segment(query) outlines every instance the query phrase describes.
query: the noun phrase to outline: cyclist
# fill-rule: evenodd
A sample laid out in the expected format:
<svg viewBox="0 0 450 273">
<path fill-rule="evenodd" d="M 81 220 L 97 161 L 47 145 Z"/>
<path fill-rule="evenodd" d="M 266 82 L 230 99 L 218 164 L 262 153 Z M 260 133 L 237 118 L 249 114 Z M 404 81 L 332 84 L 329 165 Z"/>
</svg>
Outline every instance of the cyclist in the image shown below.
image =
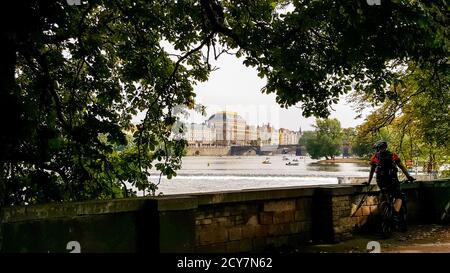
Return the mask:
<svg viewBox="0 0 450 273">
<path fill-rule="evenodd" d="M 374 173 L 376 173 L 376 181 L 379 188 L 388 191 L 393 195 L 395 199 L 394 206 L 394 217 L 398 220 L 399 213 L 402 206 L 402 193 L 400 189 L 400 183 L 397 174 L 398 171 L 397 166 L 401 169 L 409 181 L 414 181 L 415 179 L 410 175 L 405 167 L 401 162 L 397 154 L 393 153 L 388 150 L 388 146 L 386 141 L 379 141 L 372 146 L 377 151 L 371 158 L 370 162 L 371 168 L 368 182 L 362 184 L 368 185 L 371 183 Z"/>
</svg>

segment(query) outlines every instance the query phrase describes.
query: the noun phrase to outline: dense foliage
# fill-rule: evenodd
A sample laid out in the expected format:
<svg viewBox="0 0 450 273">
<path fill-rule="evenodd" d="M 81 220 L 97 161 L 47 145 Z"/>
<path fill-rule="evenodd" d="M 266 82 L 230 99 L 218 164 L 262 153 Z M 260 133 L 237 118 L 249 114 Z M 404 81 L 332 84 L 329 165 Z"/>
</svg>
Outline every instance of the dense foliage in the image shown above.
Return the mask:
<svg viewBox="0 0 450 273">
<path fill-rule="evenodd" d="M 447 1 L 384 1 L 378 6 L 369 6 L 365 0 L 351 1 L 307 1 L 241 0 L 226 1 L 208 0 L 161 0 L 83 1 L 81 5 L 71 5 L 78 1 L 5 0 L 0 9 L 2 56 L 0 64 L 0 120 L 3 128 L 0 134 L 0 206 L 127 196 L 130 192 L 125 183 L 153 192 L 157 180 L 150 179 L 150 172 L 155 169 L 170 178 L 179 167 L 185 142 L 172 136 L 176 105 L 194 106 L 193 84 L 206 80 L 212 68 L 208 61 L 225 52 L 242 56 L 246 65 L 254 66 L 267 81 L 264 92 L 277 94 L 277 103 L 286 107 L 301 102 L 304 114 L 325 117 L 328 113 L 328 107 L 351 88 L 373 97 L 375 101 L 382 101 L 390 94 L 386 87 L 400 76 L 392 69 L 413 62 L 419 67 L 430 67 L 431 74 L 425 81 L 437 82 L 433 73 L 442 73 L 448 68 L 449 36 Z M 139 112 L 145 113 L 145 118 L 134 127 L 131 120 Z"/>
<path fill-rule="evenodd" d="M 341 154 L 342 154 L 343 148 L 344 137 L 342 127 L 341 129 L 340 122 L 336 119 L 316 119 L 315 131 L 311 132 L 305 132 L 300 140 L 300 144 L 305 146 L 311 158 L 316 159 L 323 157 L 327 159 L 332 158 Z"/>
<path fill-rule="evenodd" d="M 366 122 L 357 127 L 357 134 L 353 140 L 353 151 L 360 156 L 367 156 L 371 153 L 370 144 L 377 140 L 382 139 L 388 141 L 392 150 L 400 154 L 405 161 L 415 161 L 418 167 L 426 172 L 435 171 L 446 164 L 450 164 L 450 83 L 450 70 L 440 74 L 431 68 L 423 69 L 411 64 L 397 83 L 391 86 L 391 95 L 382 105 L 367 118 Z M 374 99 L 364 94 L 359 94 L 359 103 L 364 104 Z M 430 81 L 434 76 L 437 81 Z"/>
</svg>

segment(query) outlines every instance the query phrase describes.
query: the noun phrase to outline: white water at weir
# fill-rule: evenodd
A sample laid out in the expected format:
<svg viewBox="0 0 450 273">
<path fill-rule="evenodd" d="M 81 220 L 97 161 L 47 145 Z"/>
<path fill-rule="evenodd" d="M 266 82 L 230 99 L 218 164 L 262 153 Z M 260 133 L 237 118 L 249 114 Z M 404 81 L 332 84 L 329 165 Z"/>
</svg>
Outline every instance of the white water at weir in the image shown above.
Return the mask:
<svg viewBox="0 0 450 273">
<path fill-rule="evenodd" d="M 321 164 L 316 164 L 316 160 L 291 156 L 286 157 L 290 160 L 283 160 L 283 156 L 279 155 L 267 157 L 271 164 L 262 164 L 267 156 L 233 156 L 211 157 L 202 156 L 192 157 L 183 157 L 182 169 L 177 171 L 177 176 L 169 180 L 163 177 L 158 187 L 156 194 L 162 193 L 165 195 L 171 194 L 192 193 L 237 190 L 250 189 L 316 185 L 334 184 L 338 184 L 338 177 L 368 177 L 369 170 L 368 166 L 351 163 Z M 289 166 L 285 164 L 293 159 L 298 159 L 299 166 Z M 159 173 L 154 173 L 150 178 L 152 182 L 157 183 L 159 179 Z M 138 193 L 140 196 L 143 192 Z"/>
</svg>

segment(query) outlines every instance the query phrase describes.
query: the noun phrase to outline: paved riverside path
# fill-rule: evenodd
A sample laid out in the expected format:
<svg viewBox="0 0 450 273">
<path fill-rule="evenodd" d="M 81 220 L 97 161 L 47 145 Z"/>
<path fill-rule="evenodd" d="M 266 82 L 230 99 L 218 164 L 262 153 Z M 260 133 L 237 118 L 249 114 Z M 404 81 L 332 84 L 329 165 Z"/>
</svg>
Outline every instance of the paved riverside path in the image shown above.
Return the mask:
<svg viewBox="0 0 450 273">
<path fill-rule="evenodd" d="M 371 241 L 376 241 L 380 243 L 381 249 L 381 253 L 450 253 L 450 225 L 441 225 L 432 224 L 428 225 L 416 225 L 410 226 L 408 231 L 404 233 L 398 232 L 394 232 L 390 238 L 384 239 L 375 234 L 357 234 L 348 239 L 336 244 L 328 244 L 305 246 L 299 249 L 295 250 L 296 252 L 319 253 L 363 253 L 367 252 L 367 244 Z"/>
</svg>

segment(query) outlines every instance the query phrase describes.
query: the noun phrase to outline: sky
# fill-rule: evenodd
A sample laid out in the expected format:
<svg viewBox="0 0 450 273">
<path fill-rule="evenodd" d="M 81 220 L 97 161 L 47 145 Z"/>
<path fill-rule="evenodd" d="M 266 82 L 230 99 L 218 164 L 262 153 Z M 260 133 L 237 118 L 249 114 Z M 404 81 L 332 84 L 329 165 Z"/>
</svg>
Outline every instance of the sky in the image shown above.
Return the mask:
<svg viewBox="0 0 450 273">
<path fill-rule="evenodd" d="M 213 61 L 210 63 L 220 69 L 212 72 L 208 81 L 201 83 L 194 87 L 194 91 L 196 94 L 196 102 L 206 106 L 207 117 L 192 112 L 187 121 L 197 123 L 201 123 L 216 112 L 225 110 L 238 112 L 250 125 L 260 125 L 269 123 L 276 128 L 285 128 L 293 130 L 297 130 L 301 127 L 302 131 L 309 130 L 313 130 L 314 118 L 304 118 L 301 114 L 301 110 L 299 106 L 294 106 L 287 109 L 279 107 L 275 100 L 275 94 L 263 94 L 260 90 L 265 84 L 265 80 L 258 77 L 256 69 L 242 65 L 242 60 L 232 55 L 222 54 L 217 61 Z M 339 103 L 332 108 L 336 111 L 331 111 L 331 118 L 336 118 L 340 121 L 343 128 L 354 127 L 362 123 L 369 112 L 363 113 L 362 118 L 356 119 L 357 114 L 350 105 L 346 103 L 345 99 L 340 99 Z"/>
</svg>

